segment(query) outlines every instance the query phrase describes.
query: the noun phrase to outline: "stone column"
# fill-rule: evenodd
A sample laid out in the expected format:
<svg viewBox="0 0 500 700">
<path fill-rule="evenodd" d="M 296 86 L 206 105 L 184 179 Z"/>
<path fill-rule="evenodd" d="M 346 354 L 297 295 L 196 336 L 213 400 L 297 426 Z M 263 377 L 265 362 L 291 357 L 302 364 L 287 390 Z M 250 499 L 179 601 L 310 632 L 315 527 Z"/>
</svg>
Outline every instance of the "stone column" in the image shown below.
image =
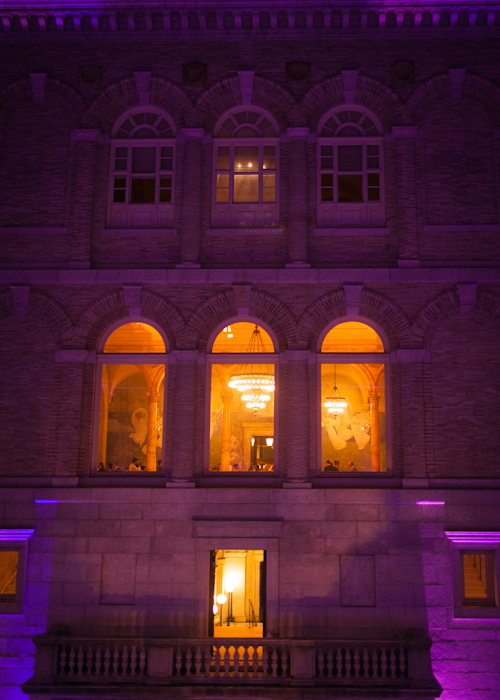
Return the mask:
<svg viewBox="0 0 500 700">
<path fill-rule="evenodd" d="M 183 169 L 182 205 L 181 226 L 181 263 L 177 267 L 196 268 L 200 266 L 201 224 L 202 176 L 202 150 L 204 130 L 200 128 L 189 128 L 181 130 L 185 139 Z"/>
<path fill-rule="evenodd" d="M 70 137 L 77 142 L 77 165 L 73 219 L 71 258 L 69 262 L 69 267 L 76 268 L 90 268 L 90 247 L 92 230 L 94 203 L 94 188 L 97 146 L 97 142 L 102 133 L 97 129 L 76 129 Z"/>
<path fill-rule="evenodd" d="M 379 411 L 379 406 L 380 394 L 375 390 L 371 390 L 368 395 L 370 405 L 371 427 L 371 466 L 372 472 L 380 472 L 380 434 Z"/>
<path fill-rule="evenodd" d="M 404 471 L 404 479 L 416 483 L 426 486 L 426 483 L 413 481 L 416 479 L 427 480 L 426 447 L 426 424 L 431 406 L 426 406 L 425 393 L 424 371 L 425 349 L 399 349 L 397 353 L 401 362 L 402 412 Z"/>
<path fill-rule="evenodd" d="M 286 411 L 287 425 L 286 433 L 287 437 L 285 446 L 280 440 L 280 452 L 286 461 L 285 487 L 309 487 L 309 392 L 308 371 L 309 351 L 287 351 L 285 355 L 285 361 L 288 367 L 288 385 L 286 395 L 286 402 L 280 401 L 280 411 Z M 282 459 L 280 455 L 280 463 Z"/>
<path fill-rule="evenodd" d="M 416 186 L 417 181 L 415 143 L 418 131 L 417 126 L 398 126 L 392 128 L 392 133 L 395 138 L 396 146 L 397 186 L 398 184 L 397 197 L 399 250 L 398 263 L 400 267 L 418 267 L 420 264 L 418 256 L 418 224 Z"/>
<path fill-rule="evenodd" d="M 230 443 L 231 439 L 230 418 L 230 409 L 233 397 L 231 389 L 227 387 L 222 389 L 221 393 L 222 405 L 221 447 L 221 471 L 231 471 L 230 460 Z"/>
<path fill-rule="evenodd" d="M 289 212 L 288 225 L 288 244 L 289 262 L 286 267 L 310 267 L 308 260 L 308 196 L 307 139 L 310 130 L 306 127 L 287 128 L 287 133 L 289 140 L 289 201 L 288 208 Z"/>
<path fill-rule="evenodd" d="M 150 391 L 148 398 L 149 403 L 147 444 L 146 467 L 146 471 L 156 471 L 156 451 L 157 433 L 156 426 L 158 393 L 156 392 Z"/>
<path fill-rule="evenodd" d="M 173 483 L 174 486 L 194 486 L 194 458 L 195 424 L 196 378 L 197 358 L 198 352 L 193 350 L 176 350 L 169 354 L 169 364 L 175 364 L 175 375 L 172 444 L 172 458 L 171 462 Z"/>
</svg>

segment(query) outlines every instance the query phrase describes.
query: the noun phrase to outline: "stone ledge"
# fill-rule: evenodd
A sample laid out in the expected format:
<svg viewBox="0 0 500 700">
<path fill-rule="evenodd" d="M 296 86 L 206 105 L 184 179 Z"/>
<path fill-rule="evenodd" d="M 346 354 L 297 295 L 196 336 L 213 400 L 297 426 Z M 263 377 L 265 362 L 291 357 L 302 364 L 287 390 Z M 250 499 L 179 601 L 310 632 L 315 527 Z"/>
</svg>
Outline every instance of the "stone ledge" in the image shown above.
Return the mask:
<svg viewBox="0 0 500 700">
<path fill-rule="evenodd" d="M 101 236 L 109 237 L 118 236 L 142 236 L 157 237 L 171 235 L 178 236 L 177 229 L 171 228 L 131 228 L 115 229 L 112 228 L 108 229 L 101 229 L 100 232 Z"/>
<path fill-rule="evenodd" d="M 225 236 L 232 235 L 252 235 L 261 234 L 270 235 L 283 234 L 283 229 L 275 227 L 239 227 L 235 228 L 218 228 L 206 229 L 206 235 L 221 235 Z"/>
<path fill-rule="evenodd" d="M 67 227 L 38 227 L 0 227 L 0 233 L 11 235 L 25 235 L 54 236 L 67 234 Z"/>
<path fill-rule="evenodd" d="M 333 227 L 329 228 L 313 228 L 313 235 L 356 236 L 375 236 L 390 235 L 390 229 L 381 227 Z"/>
<path fill-rule="evenodd" d="M 479 232 L 496 233 L 500 233 L 500 225 L 496 224 L 447 224 L 443 225 L 423 225 L 423 233 L 452 233 L 463 234 Z"/>
</svg>

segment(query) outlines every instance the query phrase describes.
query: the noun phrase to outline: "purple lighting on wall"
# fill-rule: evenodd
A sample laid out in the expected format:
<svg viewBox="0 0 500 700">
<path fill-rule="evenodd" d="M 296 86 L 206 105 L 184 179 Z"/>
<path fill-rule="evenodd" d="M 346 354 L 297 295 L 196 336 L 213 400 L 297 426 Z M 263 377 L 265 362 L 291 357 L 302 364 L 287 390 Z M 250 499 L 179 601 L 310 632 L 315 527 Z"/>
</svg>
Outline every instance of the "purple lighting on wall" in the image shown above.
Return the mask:
<svg viewBox="0 0 500 700">
<path fill-rule="evenodd" d="M 431 501 L 423 500 L 422 501 L 418 501 L 417 500 L 416 505 L 445 505 L 445 501 Z"/>
</svg>

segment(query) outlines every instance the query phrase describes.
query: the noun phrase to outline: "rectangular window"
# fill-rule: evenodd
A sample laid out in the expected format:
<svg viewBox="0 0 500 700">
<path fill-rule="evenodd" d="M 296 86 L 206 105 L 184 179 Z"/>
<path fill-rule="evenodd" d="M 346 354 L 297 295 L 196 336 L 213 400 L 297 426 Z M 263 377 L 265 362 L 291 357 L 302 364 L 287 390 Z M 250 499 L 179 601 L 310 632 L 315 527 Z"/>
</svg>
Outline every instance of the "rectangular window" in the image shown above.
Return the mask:
<svg viewBox="0 0 500 700">
<path fill-rule="evenodd" d="M 1 612 L 1 606 L 12 605 L 16 603 L 19 555 L 19 551 L 0 551 L 0 614 Z"/>
<path fill-rule="evenodd" d="M 156 180 L 152 178 L 137 178 L 133 177 L 131 183 L 131 204 L 146 204 L 155 202 L 155 190 Z"/>
<path fill-rule="evenodd" d="M 241 391 L 230 387 L 229 383 L 234 375 L 256 374 L 260 373 L 274 376 L 274 365 L 256 364 L 213 364 L 211 370 L 210 432 L 209 455 L 209 472 L 245 472 L 262 473 L 274 471 L 274 412 L 275 406 L 274 391 L 264 392 Z"/>
<path fill-rule="evenodd" d="M 150 174 L 156 172 L 156 147 L 132 147 L 132 173 L 146 173 Z"/>
<path fill-rule="evenodd" d="M 27 541 L 34 531 L 33 529 L 0 529 L 0 615 L 21 615 L 24 611 L 24 588 L 26 572 Z"/>
<path fill-rule="evenodd" d="M 385 377 L 383 364 L 325 364 L 321 364 L 321 455 L 323 472 L 349 473 L 370 472 L 387 472 L 386 444 Z"/>
<path fill-rule="evenodd" d="M 496 606 L 495 585 L 495 553 L 492 551 L 461 551 L 463 582 L 463 606 L 472 607 L 492 607 Z"/>
</svg>

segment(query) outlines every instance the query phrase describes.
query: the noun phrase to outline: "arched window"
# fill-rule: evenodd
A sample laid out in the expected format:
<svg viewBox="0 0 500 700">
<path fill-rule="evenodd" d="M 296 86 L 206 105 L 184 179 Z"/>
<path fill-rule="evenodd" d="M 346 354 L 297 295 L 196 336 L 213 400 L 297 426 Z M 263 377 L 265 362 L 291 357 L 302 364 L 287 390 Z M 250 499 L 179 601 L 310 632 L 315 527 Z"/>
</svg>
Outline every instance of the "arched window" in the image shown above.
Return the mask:
<svg viewBox="0 0 500 700">
<path fill-rule="evenodd" d="M 356 321 L 345 321 L 337 324 L 326 333 L 321 343 L 321 352 L 319 366 L 321 389 L 319 393 L 321 422 L 321 471 L 330 475 L 347 475 L 388 472 L 387 441 L 389 423 L 386 418 L 387 414 L 386 389 L 387 384 L 386 367 L 388 361 L 383 340 L 377 331 L 367 324 Z"/>
<path fill-rule="evenodd" d="M 277 226 L 279 222 L 278 198 L 279 132 L 276 123 L 271 116 L 255 108 L 238 108 L 219 120 L 214 133 L 214 198 L 212 210 L 212 226 L 233 227 L 239 226 L 252 227 Z"/>
<path fill-rule="evenodd" d="M 174 130 L 168 116 L 156 108 L 142 107 L 132 110 L 117 121 L 112 133 L 111 165 L 110 180 L 110 199 L 108 215 L 108 225 L 112 228 L 159 228 L 173 225 L 173 186 L 175 147 Z"/>
<path fill-rule="evenodd" d="M 275 472 L 277 449 L 275 431 L 276 394 L 275 390 L 276 364 L 275 346 L 268 332 L 256 323 L 238 321 L 223 328 L 216 336 L 212 346 L 212 354 L 208 356 L 210 396 L 206 461 L 208 472 L 267 474 Z"/>
<path fill-rule="evenodd" d="M 372 227 L 384 225 L 385 221 L 384 194 L 383 189 L 382 132 L 374 117 L 358 106 L 349 107 L 342 106 L 327 114 L 320 122 L 317 142 L 318 154 L 318 226 L 347 227 Z"/>
<path fill-rule="evenodd" d="M 162 453 L 166 348 L 164 339 L 158 330 L 151 325 L 140 322 L 128 322 L 111 330 L 101 342 L 101 351 L 98 356 L 98 385 L 96 395 L 96 419 L 95 434 L 99 437 L 95 442 L 93 458 L 93 469 L 98 472 L 112 472 L 116 474 L 127 472 L 139 473 L 161 471 Z"/>
</svg>

